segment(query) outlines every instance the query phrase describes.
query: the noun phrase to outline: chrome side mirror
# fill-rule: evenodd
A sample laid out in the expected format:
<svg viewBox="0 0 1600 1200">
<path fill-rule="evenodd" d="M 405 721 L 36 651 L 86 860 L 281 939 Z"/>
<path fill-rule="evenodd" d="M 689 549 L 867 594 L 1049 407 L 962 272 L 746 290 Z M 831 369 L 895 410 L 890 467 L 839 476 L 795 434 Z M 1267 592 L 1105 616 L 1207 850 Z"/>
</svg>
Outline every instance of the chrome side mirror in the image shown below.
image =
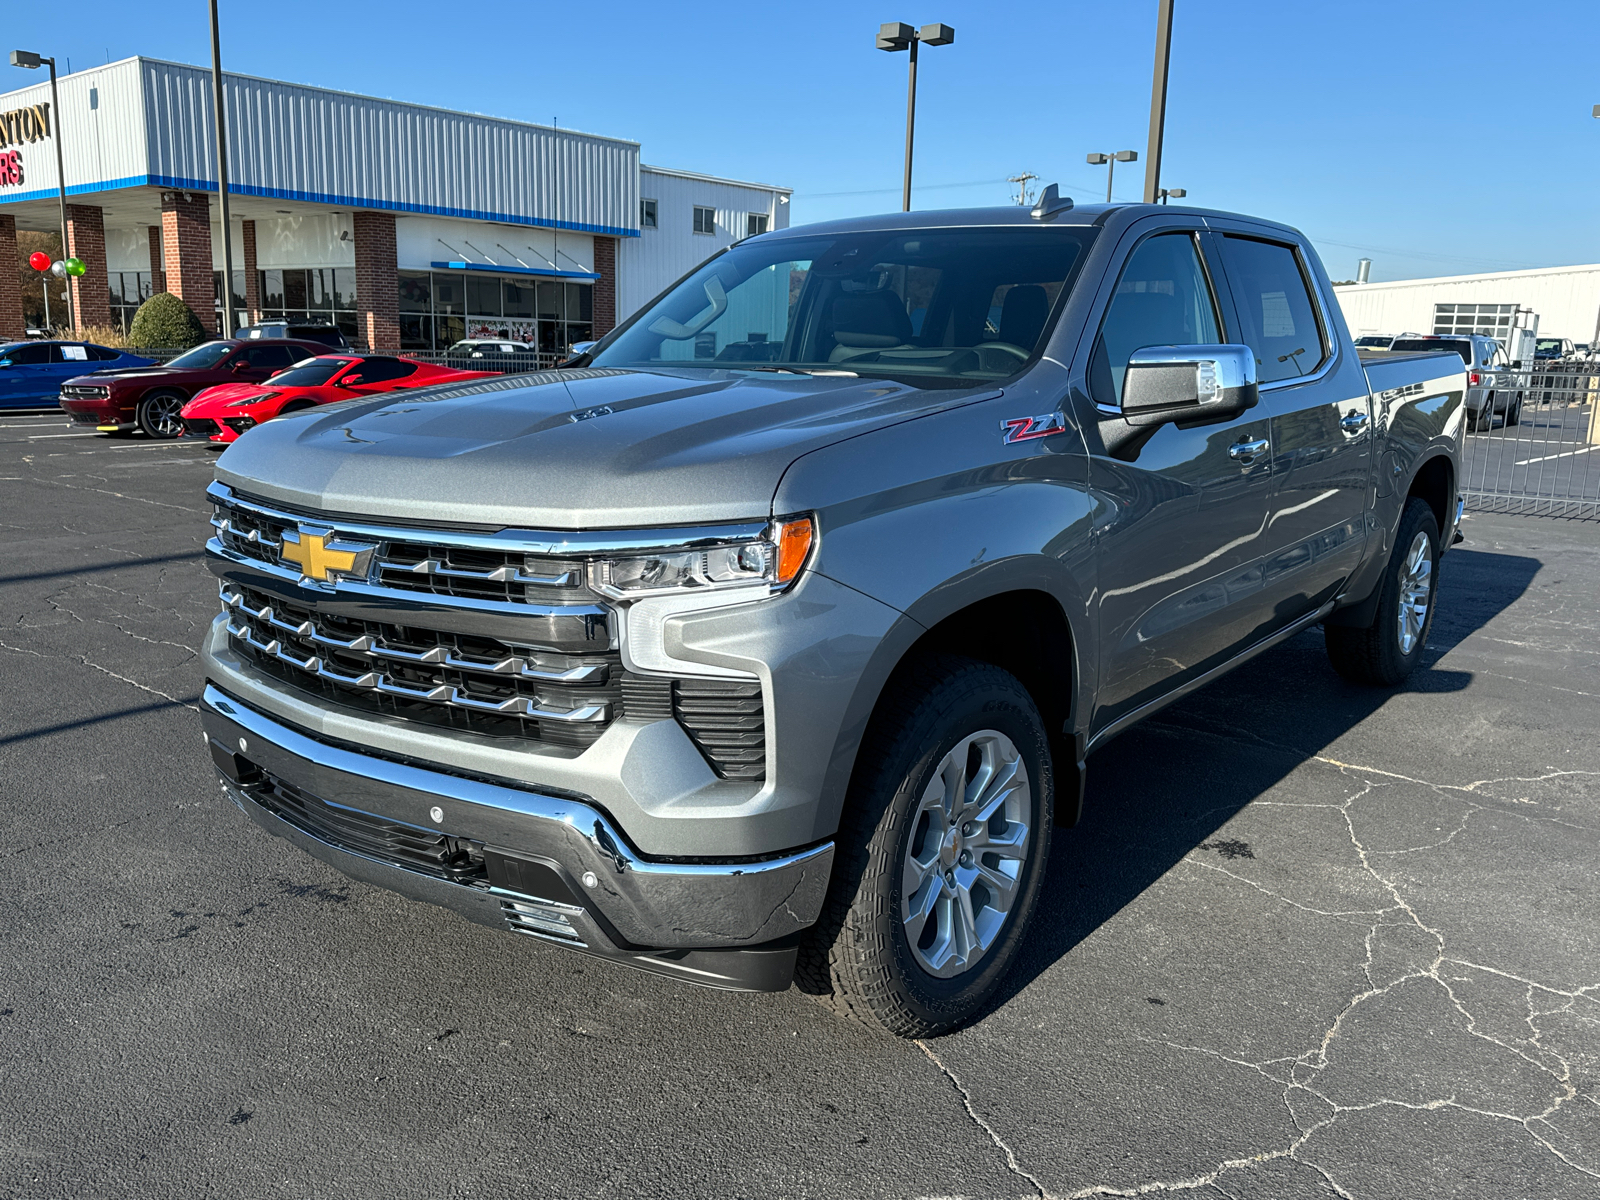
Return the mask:
<svg viewBox="0 0 1600 1200">
<path fill-rule="evenodd" d="M 585 354 L 591 351 L 598 342 L 595 340 L 575 342 L 571 344 L 570 349 L 572 356 L 577 356 Z"/>
<path fill-rule="evenodd" d="M 1257 405 L 1259 399 L 1255 354 L 1248 346 L 1217 344 L 1213 345 L 1152 346 L 1139 349 L 1130 356 L 1122 390 L 1122 416 L 1134 427 L 1151 427 L 1171 422 L 1186 426 L 1232 418 Z"/>
</svg>

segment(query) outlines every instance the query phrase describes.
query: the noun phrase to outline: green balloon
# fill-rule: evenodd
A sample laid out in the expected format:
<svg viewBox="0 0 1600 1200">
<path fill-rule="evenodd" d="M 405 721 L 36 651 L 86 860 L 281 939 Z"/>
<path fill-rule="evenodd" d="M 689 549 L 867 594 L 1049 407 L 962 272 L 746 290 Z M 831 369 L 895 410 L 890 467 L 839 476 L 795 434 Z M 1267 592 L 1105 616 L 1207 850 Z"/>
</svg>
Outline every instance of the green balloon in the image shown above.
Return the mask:
<svg viewBox="0 0 1600 1200">
<path fill-rule="evenodd" d="M 86 268 L 84 263 L 79 259 L 74 257 L 67 259 L 65 264 L 68 274 L 74 276 L 81 276 L 85 274 Z"/>
</svg>

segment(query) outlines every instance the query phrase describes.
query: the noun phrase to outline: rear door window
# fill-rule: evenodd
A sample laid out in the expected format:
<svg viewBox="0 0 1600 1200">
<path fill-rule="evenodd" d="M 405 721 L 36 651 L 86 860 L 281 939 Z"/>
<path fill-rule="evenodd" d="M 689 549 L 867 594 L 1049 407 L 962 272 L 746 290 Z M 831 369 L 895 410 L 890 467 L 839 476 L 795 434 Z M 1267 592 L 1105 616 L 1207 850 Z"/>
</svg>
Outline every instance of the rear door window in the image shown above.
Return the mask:
<svg viewBox="0 0 1600 1200">
<path fill-rule="evenodd" d="M 1259 383 L 1289 380 L 1314 373 L 1326 359 L 1323 334 L 1298 253 L 1293 246 L 1234 235 L 1226 235 L 1221 239 L 1225 266 L 1240 321 L 1242 341 L 1256 352 Z"/>
</svg>

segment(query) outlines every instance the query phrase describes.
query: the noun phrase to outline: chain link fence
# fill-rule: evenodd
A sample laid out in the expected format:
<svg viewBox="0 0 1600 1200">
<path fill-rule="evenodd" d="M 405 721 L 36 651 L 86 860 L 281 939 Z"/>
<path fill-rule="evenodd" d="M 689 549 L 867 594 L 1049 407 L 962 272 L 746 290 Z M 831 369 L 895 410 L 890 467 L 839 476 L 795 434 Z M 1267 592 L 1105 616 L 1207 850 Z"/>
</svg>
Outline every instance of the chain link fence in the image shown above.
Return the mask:
<svg viewBox="0 0 1600 1200">
<path fill-rule="evenodd" d="M 1600 372 L 1600 360 L 1543 363 L 1528 371 L 1497 371 L 1492 378 L 1493 397 L 1485 412 L 1503 406 L 1504 412 L 1470 424 L 1464 436 L 1461 493 L 1469 510 L 1600 520 Z"/>
</svg>

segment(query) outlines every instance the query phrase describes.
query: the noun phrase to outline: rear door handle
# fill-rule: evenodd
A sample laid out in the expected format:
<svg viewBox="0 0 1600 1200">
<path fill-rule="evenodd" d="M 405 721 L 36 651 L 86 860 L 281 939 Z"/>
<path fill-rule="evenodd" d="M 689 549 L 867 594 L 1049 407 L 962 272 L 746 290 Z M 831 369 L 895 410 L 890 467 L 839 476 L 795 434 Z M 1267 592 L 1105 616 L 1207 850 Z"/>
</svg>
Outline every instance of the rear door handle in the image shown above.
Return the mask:
<svg viewBox="0 0 1600 1200">
<path fill-rule="evenodd" d="M 1357 411 L 1345 415 L 1340 421 L 1341 428 L 1348 433 L 1357 433 L 1365 427 L 1369 419 L 1368 413 Z"/>
<path fill-rule="evenodd" d="M 1228 450 L 1230 457 L 1247 464 L 1251 462 L 1259 455 L 1265 452 L 1269 447 L 1269 442 L 1266 438 L 1251 441 L 1235 443 Z"/>
</svg>

